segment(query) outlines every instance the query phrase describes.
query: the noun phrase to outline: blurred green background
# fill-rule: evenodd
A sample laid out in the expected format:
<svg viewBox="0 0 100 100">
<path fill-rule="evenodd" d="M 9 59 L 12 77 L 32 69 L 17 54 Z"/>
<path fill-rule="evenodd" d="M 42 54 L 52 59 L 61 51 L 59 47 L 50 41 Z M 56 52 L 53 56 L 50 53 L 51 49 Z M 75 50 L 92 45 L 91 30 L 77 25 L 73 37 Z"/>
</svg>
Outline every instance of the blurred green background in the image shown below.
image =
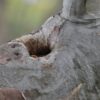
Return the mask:
<svg viewBox="0 0 100 100">
<path fill-rule="evenodd" d="M 52 15 L 56 12 L 58 12 L 60 8 L 59 6 L 61 6 L 61 1 L 63 0 L 0 0 L 0 44 L 1 44 L 13 39 L 25 34 L 29 33 L 34 30 L 38 29 L 45 21 L 48 17 Z"/>
</svg>

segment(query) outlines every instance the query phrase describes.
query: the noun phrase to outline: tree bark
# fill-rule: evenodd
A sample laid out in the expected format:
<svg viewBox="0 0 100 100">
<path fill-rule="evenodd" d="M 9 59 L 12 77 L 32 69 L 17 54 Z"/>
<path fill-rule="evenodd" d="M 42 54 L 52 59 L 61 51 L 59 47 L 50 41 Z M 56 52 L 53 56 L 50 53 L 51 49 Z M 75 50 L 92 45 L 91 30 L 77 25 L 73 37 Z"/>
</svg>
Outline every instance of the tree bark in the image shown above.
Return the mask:
<svg viewBox="0 0 100 100">
<path fill-rule="evenodd" d="M 15 89 L 13 93 L 17 94 L 15 97 L 15 99 L 17 95 L 21 98 L 17 100 L 24 100 L 22 99 L 29 100 L 100 100 L 100 67 L 99 69 L 100 63 L 100 27 L 98 23 L 100 19 L 92 18 L 86 15 L 86 4 L 87 0 L 64 0 L 63 7 L 62 11 L 58 14 L 49 18 L 42 26 L 37 32 L 33 32 L 30 34 L 26 35 L 0 46 L 0 88 L 1 86 L 0 95 L 2 95 L 6 98 L 13 94 L 11 89 L 13 88 Z M 3 88 L 6 88 L 8 87 L 10 88 L 6 90 Z M 10 100 L 15 100 L 11 98 L 10 98 Z M 7 94 L 8 92 L 7 91 L 9 90 L 9 94 Z M 0 99 L 1 100 L 6 100 L 4 99 Z"/>
</svg>

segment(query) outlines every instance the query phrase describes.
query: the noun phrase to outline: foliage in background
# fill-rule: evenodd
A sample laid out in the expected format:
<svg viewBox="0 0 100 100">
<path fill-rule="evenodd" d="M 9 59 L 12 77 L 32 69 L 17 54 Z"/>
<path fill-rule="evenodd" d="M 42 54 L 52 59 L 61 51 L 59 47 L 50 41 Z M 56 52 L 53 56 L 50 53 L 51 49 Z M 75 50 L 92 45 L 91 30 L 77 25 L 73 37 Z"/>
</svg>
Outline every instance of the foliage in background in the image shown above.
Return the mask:
<svg viewBox="0 0 100 100">
<path fill-rule="evenodd" d="M 14 38 L 23 34 L 30 32 L 35 28 L 40 26 L 44 21 L 46 19 L 52 14 L 50 13 L 54 13 L 57 9 L 57 7 L 59 3 L 60 2 L 57 2 L 61 0 L 7 0 L 5 8 L 5 12 L 6 20 L 5 18 L 7 26 L 8 34 L 11 37 L 9 38 Z"/>
</svg>

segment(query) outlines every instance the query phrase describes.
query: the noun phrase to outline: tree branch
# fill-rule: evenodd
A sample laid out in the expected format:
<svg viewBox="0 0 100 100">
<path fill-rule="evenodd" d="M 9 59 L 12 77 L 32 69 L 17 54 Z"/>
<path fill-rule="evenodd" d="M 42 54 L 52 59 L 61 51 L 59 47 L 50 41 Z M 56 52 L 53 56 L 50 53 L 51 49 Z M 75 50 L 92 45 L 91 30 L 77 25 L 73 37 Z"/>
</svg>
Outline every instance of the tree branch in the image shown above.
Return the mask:
<svg viewBox="0 0 100 100">
<path fill-rule="evenodd" d="M 63 7 L 62 11 L 58 14 L 49 18 L 42 26 L 41 29 L 36 32 L 23 36 L 5 44 L 0 46 L 0 88 L 1 86 L 0 94 L 2 97 L 2 100 L 6 98 L 11 95 L 12 95 L 11 88 L 14 88 L 14 95 L 17 94 L 14 98 L 18 95 L 22 98 L 17 100 L 27 99 L 25 100 L 62 100 L 67 98 L 68 100 L 77 98 L 80 100 L 99 100 L 100 98 L 100 79 L 99 81 L 100 72 L 99 68 L 100 64 L 100 45 L 99 40 L 100 42 L 99 35 L 96 33 L 100 33 L 99 28 L 100 26 L 96 26 L 96 20 L 92 19 L 85 19 L 83 18 L 85 14 L 86 10 L 85 8 L 86 4 L 86 0 L 64 0 Z M 4 87 L 9 87 L 9 93 L 7 89 L 5 92 L 9 95 L 4 95 L 2 96 L 2 90 L 5 90 Z M 73 20 L 73 19 L 78 19 L 74 21 Z M 92 26 L 93 27 L 88 27 L 88 26 Z M 18 90 L 16 93 L 16 89 Z M 13 100 L 15 99 L 11 99 L 9 100 Z M 72 97 L 75 96 L 75 98 Z"/>
</svg>

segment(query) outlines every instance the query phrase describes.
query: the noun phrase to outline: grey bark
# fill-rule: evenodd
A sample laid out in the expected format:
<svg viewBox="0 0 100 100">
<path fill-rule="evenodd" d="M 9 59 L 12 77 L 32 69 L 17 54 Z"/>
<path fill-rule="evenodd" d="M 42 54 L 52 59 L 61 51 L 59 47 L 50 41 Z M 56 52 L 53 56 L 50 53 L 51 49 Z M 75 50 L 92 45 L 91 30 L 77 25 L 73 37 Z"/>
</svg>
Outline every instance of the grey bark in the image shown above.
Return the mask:
<svg viewBox="0 0 100 100">
<path fill-rule="evenodd" d="M 99 17 L 98 17 L 91 16 L 91 14 L 87 13 L 86 6 L 88 1 L 86 0 L 64 0 L 63 7 L 61 13 L 49 18 L 42 26 L 40 30 L 34 33 L 28 34 L 30 35 L 23 36 L 8 43 L 0 46 L 0 85 L 2 88 L 5 87 L 11 87 L 16 88 L 23 92 L 24 97 L 25 96 L 26 100 L 100 100 L 100 67 L 99 69 L 100 63 L 100 34 Z"/>
</svg>

